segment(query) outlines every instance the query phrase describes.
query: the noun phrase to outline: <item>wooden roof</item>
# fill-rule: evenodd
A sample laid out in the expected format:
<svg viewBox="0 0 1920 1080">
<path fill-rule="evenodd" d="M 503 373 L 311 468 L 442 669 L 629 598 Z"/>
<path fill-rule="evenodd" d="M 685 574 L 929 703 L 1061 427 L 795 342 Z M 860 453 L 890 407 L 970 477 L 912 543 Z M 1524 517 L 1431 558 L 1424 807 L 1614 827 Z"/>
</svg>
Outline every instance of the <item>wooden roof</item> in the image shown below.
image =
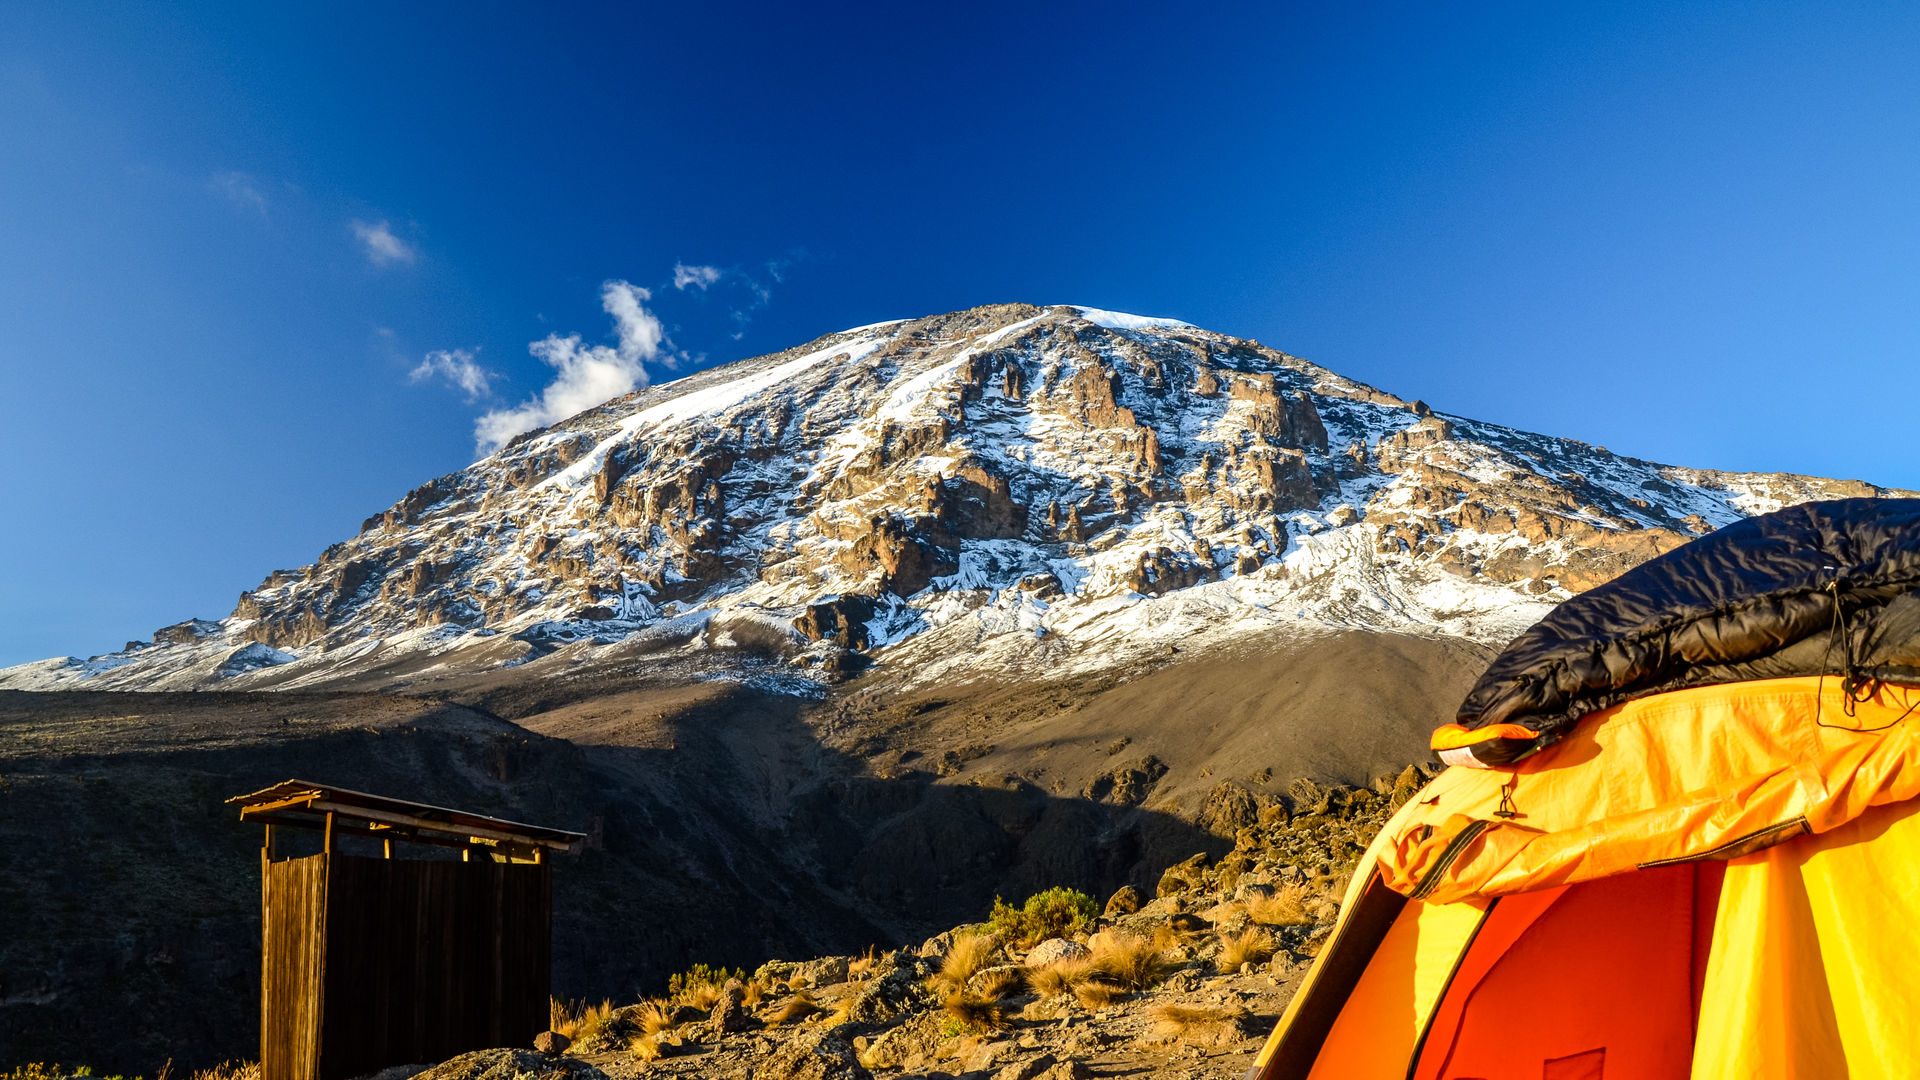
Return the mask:
<svg viewBox="0 0 1920 1080">
<path fill-rule="evenodd" d="M 549 828 L 297 779 L 291 779 L 253 793 L 228 799 L 228 804 L 240 804 L 242 821 L 299 828 L 326 829 L 329 815 L 334 818 L 334 831 L 450 847 L 493 847 L 512 853 L 543 849 L 577 853 L 586 837 L 583 833 Z"/>
</svg>

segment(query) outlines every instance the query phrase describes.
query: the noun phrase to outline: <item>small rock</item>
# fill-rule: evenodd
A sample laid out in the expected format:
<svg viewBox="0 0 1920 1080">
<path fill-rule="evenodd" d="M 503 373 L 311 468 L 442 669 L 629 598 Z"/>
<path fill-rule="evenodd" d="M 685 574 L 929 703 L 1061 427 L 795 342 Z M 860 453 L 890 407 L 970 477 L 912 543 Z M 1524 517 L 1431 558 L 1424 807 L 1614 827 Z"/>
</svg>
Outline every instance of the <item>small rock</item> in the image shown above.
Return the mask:
<svg viewBox="0 0 1920 1080">
<path fill-rule="evenodd" d="M 1092 1075 L 1084 1065 L 1076 1060 L 1059 1061 L 1043 1072 L 1031 1078 L 1031 1080 L 1088 1080 Z"/>
<path fill-rule="evenodd" d="M 739 979 L 729 979 L 722 988 L 720 997 L 710 1011 L 708 1022 L 716 1033 L 733 1033 L 748 1030 L 759 1025 L 744 1004 L 745 988 Z"/>
<path fill-rule="evenodd" d="M 1004 1066 L 993 1074 L 993 1080 L 1033 1080 L 1045 1073 L 1057 1063 L 1052 1054 L 1043 1054 L 1036 1057 Z"/>
<path fill-rule="evenodd" d="M 1167 922 L 1175 931 L 1186 934 L 1196 934 L 1203 933 L 1211 928 L 1210 922 L 1199 914 L 1188 912 L 1174 913 Z"/>
<path fill-rule="evenodd" d="M 1408 765 L 1394 780 L 1390 794 L 1392 804 L 1396 806 L 1401 805 L 1413 797 L 1427 781 L 1427 777 L 1417 765 Z"/>
<path fill-rule="evenodd" d="M 572 1044 L 570 1036 L 548 1029 L 536 1035 L 533 1040 L 533 1048 L 548 1057 L 557 1057 L 565 1053 Z"/>
<path fill-rule="evenodd" d="M 1129 884 L 1122 886 L 1111 895 L 1104 908 L 1104 914 L 1108 917 L 1127 915 L 1139 911 L 1142 905 L 1142 898 L 1138 889 Z"/>
<path fill-rule="evenodd" d="M 1063 961 L 1084 959 L 1091 955 L 1090 951 L 1084 944 L 1064 938 L 1053 938 L 1039 944 L 1026 956 L 1026 965 L 1030 967 L 1038 967 Z"/>
</svg>

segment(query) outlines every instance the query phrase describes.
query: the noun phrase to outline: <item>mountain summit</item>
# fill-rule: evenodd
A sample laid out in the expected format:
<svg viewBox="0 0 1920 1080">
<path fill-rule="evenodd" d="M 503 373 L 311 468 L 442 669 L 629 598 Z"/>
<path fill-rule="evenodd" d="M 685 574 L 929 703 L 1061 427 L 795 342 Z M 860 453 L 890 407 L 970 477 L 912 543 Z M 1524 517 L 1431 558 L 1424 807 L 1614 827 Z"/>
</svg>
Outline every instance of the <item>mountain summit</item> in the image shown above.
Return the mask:
<svg viewBox="0 0 1920 1080">
<path fill-rule="evenodd" d="M 1274 349 L 1182 323 L 1078 307 L 1010 304 L 856 328 L 646 389 L 518 438 L 491 457 L 419 487 L 307 566 L 271 574 L 220 621 L 188 620 L 104 657 L 50 659 L 0 671 L 0 689 L 153 689 L 396 686 L 566 653 L 575 660 L 639 660 L 746 671 L 803 693 L 874 663 L 922 686 L 983 671 L 1030 676 L 1096 671 L 1268 629 L 1374 628 L 1502 643 L 1563 598 L 1738 518 L 1813 499 L 1892 493 L 1862 482 L 1673 467 L 1616 455 L 1602 448 L 1435 412 Z"/>
</svg>

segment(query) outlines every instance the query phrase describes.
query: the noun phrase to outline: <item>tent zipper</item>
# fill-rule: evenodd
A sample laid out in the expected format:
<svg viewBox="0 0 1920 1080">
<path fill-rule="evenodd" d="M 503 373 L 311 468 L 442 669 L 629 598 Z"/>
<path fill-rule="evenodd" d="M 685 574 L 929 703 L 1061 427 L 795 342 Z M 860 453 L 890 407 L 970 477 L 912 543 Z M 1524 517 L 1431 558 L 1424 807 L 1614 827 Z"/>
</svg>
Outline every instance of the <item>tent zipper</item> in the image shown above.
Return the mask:
<svg viewBox="0 0 1920 1080">
<path fill-rule="evenodd" d="M 1422 900 L 1437 887 L 1441 879 L 1467 846 L 1480 836 L 1493 823 L 1485 820 L 1476 820 L 1471 822 L 1447 844 L 1440 854 L 1434 866 L 1422 879 L 1410 896 L 1413 900 Z"/>
</svg>

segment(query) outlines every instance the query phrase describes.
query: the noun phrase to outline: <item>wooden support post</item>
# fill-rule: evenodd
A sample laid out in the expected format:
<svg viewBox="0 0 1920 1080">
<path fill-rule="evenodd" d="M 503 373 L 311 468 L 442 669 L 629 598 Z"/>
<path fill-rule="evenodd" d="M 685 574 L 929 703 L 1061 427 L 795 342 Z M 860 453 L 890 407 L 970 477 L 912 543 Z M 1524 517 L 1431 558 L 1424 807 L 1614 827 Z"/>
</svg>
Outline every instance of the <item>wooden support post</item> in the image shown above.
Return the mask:
<svg viewBox="0 0 1920 1080">
<path fill-rule="evenodd" d="M 271 862 L 274 833 L 272 824 L 268 823 L 264 829 L 262 852 L 263 863 Z"/>
<path fill-rule="evenodd" d="M 545 848 L 540 846 L 536 846 L 533 853 L 533 864 L 540 865 L 545 863 Z"/>
<path fill-rule="evenodd" d="M 471 862 L 472 860 L 473 849 L 470 847 L 462 847 L 462 862 Z"/>
<path fill-rule="evenodd" d="M 393 841 L 391 837 L 383 838 L 383 858 L 390 860 L 393 858 Z"/>
<path fill-rule="evenodd" d="M 323 849 L 324 853 L 331 855 L 333 849 L 335 815 L 332 811 L 328 811 L 325 819 Z"/>
</svg>

